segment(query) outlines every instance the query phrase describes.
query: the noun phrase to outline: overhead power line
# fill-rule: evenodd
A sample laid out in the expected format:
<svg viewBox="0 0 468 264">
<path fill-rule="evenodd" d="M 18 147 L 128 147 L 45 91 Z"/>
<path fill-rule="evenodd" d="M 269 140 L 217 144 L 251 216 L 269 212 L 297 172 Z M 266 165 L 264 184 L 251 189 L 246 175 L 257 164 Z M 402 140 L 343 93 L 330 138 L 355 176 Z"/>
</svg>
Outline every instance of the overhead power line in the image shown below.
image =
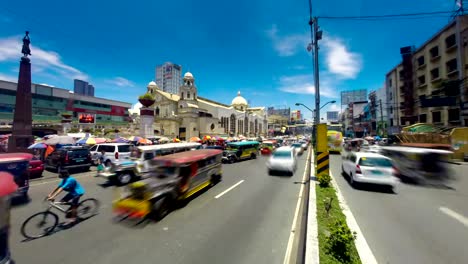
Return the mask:
<svg viewBox="0 0 468 264">
<path fill-rule="evenodd" d="M 433 12 L 423 12 L 417 13 L 395 14 L 379 15 L 357 16 L 319 16 L 319 18 L 326 19 L 354 19 L 358 20 L 377 19 L 400 18 L 409 17 L 418 17 L 432 15 L 437 15 L 446 14 L 448 15 L 453 13 L 453 11 L 435 11 Z"/>
</svg>

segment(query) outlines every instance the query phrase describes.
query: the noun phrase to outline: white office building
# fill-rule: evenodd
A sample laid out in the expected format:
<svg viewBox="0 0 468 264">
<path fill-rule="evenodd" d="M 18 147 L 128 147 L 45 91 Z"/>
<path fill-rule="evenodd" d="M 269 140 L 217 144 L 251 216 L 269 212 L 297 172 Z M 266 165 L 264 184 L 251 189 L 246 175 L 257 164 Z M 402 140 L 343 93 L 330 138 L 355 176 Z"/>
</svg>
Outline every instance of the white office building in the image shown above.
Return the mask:
<svg viewBox="0 0 468 264">
<path fill-rule="evenodd" d="M 163 64 L 156 67 L 155 77 L 156 83 L 161 90 L 168 93 L 175 94 L 179 94 L 179 87 L 183 85 L 182 76 L 182 66 L 169 62 Z"/>
</svg>

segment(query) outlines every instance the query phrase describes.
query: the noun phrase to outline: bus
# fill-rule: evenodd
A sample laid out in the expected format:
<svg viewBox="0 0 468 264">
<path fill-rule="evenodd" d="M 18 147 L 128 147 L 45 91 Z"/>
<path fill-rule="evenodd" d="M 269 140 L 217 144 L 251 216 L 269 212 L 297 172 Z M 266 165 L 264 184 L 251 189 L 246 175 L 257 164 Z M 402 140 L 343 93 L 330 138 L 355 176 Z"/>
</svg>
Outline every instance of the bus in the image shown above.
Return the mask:
<svg viewBox="0 0 468 264">
<path fill-rule="evenodd" d="M 328 144 L 328 151 L 330 152 L 334 152 L 341 153 L 343 144 L 343 142 L 342 125 L 338 123 L 339 124 L 329 124 L 327 128 L 328 128 L 327 132 Z"/>
</svg>

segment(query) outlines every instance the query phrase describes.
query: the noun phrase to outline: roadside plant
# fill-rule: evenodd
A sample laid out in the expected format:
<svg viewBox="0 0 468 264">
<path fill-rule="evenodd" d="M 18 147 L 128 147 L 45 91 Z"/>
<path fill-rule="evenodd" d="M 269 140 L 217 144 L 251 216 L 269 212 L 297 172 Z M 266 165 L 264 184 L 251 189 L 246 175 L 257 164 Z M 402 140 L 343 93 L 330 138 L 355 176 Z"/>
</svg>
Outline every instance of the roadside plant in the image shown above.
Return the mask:
<svg viewBox="0 0 468 264">
<path fill-rule="evenodd" d="M 330 175 L 326 174 L 322 174 L 324 175 L 319 175 L 318 177 L 319 185 L 320 187 L 325 188 L 330 186 L 331 179 Z"/>
<path fill-rule="evenodd" d="M 356 232 L 352 232 L 344 222 L 340 220 L 338 220 L 329 225 L 330 234 L 326 240 L 326 253 L 332 256 L 337 260 L 342 263 L 349 263 L 352 261 L 351 256 L 352 256 L 351 252 L 353 243 L 356 238 Z"/>
</svg>

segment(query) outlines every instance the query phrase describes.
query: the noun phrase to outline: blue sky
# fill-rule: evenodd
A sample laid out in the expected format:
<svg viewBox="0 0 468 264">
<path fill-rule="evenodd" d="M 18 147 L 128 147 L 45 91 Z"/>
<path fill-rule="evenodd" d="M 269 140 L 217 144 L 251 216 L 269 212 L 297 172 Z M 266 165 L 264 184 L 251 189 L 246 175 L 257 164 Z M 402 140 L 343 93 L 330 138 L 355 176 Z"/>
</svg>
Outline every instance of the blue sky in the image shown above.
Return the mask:
<svg viewBox="0 0 468 264">
<path fill-rule="evenodd" d="M 310 40 L 310 29 L 308 25 L 308 0 L 296 0 L 280 1 L 275 0 L 199 1 L 118 1 L 38 1 L 26 0 L 21 1 L 10 1 L 0 9 L 0 79 L 17 80 L 18 64 L 20 56 L 22 36 L 25 30 L 31 31 L 33 73 L 32 80 L 36 83 L 44 83 L 63 88 L 73 89 L 73 77 L 89 80 L 96 88 L 96 96 L 136 103 L 137 96 L 145 92 L 147 83 L 155 78 L 155 66 L 167 61 L 182 64 L 183 70 L 193 72 L 201 96 L 229 104 L 238 91 L 255 106 L 295 107 L 295 103 L 300 102 L 314 107 L 314 95 L 311 55 L 305 50 Z M 320 20 L 320 26 L 324 32 L 320 47 L 321 101 L 339 100 L 341 90 L 360 89 L 374 90 L 383 86 L 386 73 L 400 61 L 399 48 L 403 46 L 421 44 L 449 21 L 447 17 L 433 17 L 429 19 L 417 19 L 374 21 Z M 320 16 L 356 16 L 441 11 L 452 11 L 455 7 L 454 1 L 442 0 L 345 1 L 315 1 L 313 3 L 313 14 Z M 322 110 L 340 109 L 339 103 Z M 311 115 L 306 109 L 301 109 L 308 119 Z"/>
</svg>

